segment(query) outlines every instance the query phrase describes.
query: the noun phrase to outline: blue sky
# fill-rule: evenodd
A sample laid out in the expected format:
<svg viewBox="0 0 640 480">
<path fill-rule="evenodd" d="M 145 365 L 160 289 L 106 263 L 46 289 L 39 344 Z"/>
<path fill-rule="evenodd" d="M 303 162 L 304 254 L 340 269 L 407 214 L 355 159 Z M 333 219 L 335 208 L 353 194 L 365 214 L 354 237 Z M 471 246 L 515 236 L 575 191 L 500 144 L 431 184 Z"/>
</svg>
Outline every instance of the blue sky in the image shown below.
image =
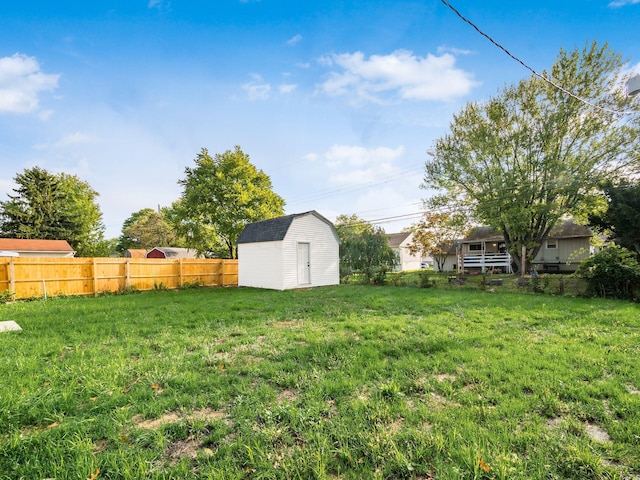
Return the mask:
<svg viewBox="0 0 640 480">
<path fill-rule="evenodd" d="M 202 147 L 219 154 L 238 145 L 271 177 L 275 191 L 285 199 L 287 214 L 315 209 L 332 220 L 340 213 L 353 214 L 376 222 L 391 234 L 416 221 L 426 191 L 419 189 L 427 152 L 435 139 L 447 132 L 449 121 L 467 102 L 486 99 L 504 86 L 526 77 L 530 73 L 463 22 L 439 0 L 354 0 L 310 2 L 283 0 L 133 0 L 59 1 L 3 0 L 0 4 L 0 199 L 6 200 L 16 174 L 36 165 L 49 171 L 76 174 L 97 190 L 108 238 L 119 236 L 123 220 L 142 208 L 170 205 L 180 194 L 179 180 Z M 550 67 L 560 48 L 569 50 L 593 41 L 606 42 L 629 61 L 629 68 L 640 72 L 640 0 L 487 1 L 449 0 L 461 13 L 537 71 Z"/>
</svg>

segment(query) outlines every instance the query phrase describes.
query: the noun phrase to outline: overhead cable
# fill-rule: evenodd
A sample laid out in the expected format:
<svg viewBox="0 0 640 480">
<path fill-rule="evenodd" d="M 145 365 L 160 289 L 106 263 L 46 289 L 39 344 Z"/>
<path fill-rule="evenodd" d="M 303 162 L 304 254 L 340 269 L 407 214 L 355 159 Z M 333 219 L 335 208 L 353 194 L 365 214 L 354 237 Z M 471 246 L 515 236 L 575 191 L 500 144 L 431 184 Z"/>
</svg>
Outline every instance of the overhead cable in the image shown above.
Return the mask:
<svg viewBox="0 0 640 480">
<path fill-rule="evenodd" d="M 600 106 L 592 103 L 568 90 L 547 77 L 539 73 L 520 59 L 514 55 L 490 36 L 484 32 L 472 22 L 461 14 L 458 10 L 445 0 L 441 0 L 442 3 L 449 8 L 461 19 L 468 24 L 484 37 L 501 50 L 511 58 L 533 73 L 537 77 L 564 93 L 594 109 L 598 109 L 605 112 L 621 115 L 630 115 L 636 113 L 632 111 L 620 111 Z"/>
</svg>

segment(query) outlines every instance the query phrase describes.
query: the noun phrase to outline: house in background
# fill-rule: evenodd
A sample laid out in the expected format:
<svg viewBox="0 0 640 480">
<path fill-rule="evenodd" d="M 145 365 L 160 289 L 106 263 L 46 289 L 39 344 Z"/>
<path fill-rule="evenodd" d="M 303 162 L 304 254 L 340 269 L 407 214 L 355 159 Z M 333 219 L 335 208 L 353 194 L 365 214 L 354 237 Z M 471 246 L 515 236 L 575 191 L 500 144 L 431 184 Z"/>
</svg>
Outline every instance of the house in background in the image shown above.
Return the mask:
<svg viewBox="0 0 640 480">
<path fill-rule="evenodd" d="M 75 252 L 66 240 L 20 239 L 0 238 L 0 251 L 7 253 L 4 256 L 35 257 L 52 257 L 69 258 L 74 257 Z"/>
<path fill-rule="evenodd" d="M 459 263 L 465 272 L 481 272 L 489 269 L 506 273 L 511 273 L 512 256 L 506 251 L 506 246 L 503 235 L 497 232 L 490 227 L 482 226 L 473 229 L 468 236 L 457 242 L 448 255 L 442 270 L 447 271 L 456 271 Z M 588 227 L 576 224 L 572 218 L 563 222 L 553 228 L 543 243 L 532 263 L 533 268 L 539 272 L 556 273 L 565 272 L 570 273 L 576 271 L 581 261 L 588 257 L 590 253 L 590 244 L 593 233 Z"/>
<path fill-rule="evenodd" d="M 155 247 L 147 252 L 145 256 L 146 258 L 165 259 L 193 259 L 198 258 L 196 250 L 186 248 L 172 247 Z"/>
<path fill-rule="evenodd" d="M 238 286 L 265 288 L 279 290 L 339 284 L 339 237 L 333 224 L 315 210 L 270 219 L 246 225 L 238 239 Z"/>
<path fill-rule="evenodd" d="M 127 249 L 124 253 L 124 258 L 145 258 L 146 256 L 147 250 L 145 249 Z"/>
<path fill-rule="evenodd" d="M 389 245 L 398 256 L 398 264 L 395 268 L 395 271 L 417 270 L 421 268 L 422 262 L 421 255 L 410 253 L 409 246 L 413 240 L 413 232 L 403 232 L 399 233 L 386 234 L 389 240 Z"/>
</svg>

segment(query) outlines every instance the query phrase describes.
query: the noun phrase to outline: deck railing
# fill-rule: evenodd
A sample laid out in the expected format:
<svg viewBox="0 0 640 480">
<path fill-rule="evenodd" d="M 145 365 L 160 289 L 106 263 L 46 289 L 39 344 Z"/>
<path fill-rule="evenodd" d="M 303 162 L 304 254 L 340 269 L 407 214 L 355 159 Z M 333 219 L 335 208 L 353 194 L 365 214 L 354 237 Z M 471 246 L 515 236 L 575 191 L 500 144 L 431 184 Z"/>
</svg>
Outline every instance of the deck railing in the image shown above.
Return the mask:
<svg viewBox="0 0 640 480">
<path fill-rule="evenodd" d="M 459 258 L 464 269 L 469 268 L 479 268 L 484 271 L 485 268 L 499 268 L 504 269 L 504 272 L 511 273 L 511 255 L 507 253 L 486 253 L 482 254 L 477 254 L 463 255 L 461 259 Z"/>
</svg>

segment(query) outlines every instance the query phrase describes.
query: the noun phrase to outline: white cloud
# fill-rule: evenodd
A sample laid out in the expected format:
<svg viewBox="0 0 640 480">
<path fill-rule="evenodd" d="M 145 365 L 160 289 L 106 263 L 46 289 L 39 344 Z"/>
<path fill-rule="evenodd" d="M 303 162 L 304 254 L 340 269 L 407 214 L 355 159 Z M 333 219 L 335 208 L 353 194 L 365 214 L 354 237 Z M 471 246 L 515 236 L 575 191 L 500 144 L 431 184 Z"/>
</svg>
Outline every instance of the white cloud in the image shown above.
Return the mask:
<svg viewBox="0 0 640 480">
<path fill-rule="evenodd" d="M 640 0 L 614 0 L 609 3 L 608 6 L 612 8 L 617 8 L 629 5 L 632 5 L 640 3 Z"/>
<path fill-rule="evenodd" d="M 385 100 L 384 94 L 394 94 L 405 100 L 435 100 L 444 101 L 465 95 L 477 84 L 470 73 L 455 67 L 455 57 L 449 53 L 438 56 L 429 54 L 425 57 L 420 57 L 407 50 L 398 50 L 388 55 L 372 55 L 367 59 L 362 52 L 336 54 L 318 59 L 322 65 L 340 69 L 330 73 L 327 80 L 319 86 L 319 90 L 326 95 L 333 96 L 349 95 L 355 101 L 367 101 L 381 103 Z"/>
<path fill-rule="evenodd" d="M 0 58 L 0 113 L 11 113 L 24 114 L 37 111 L 39 107 L 39 96 L 40 92 L 52 91 L 57 88 L 60 75 L 56 74 L 46 74 L 41 71 L 40 66 L 36 58 L 17 53 L 12 56 Z"/>
<path fill-rule="evenodd" d="M 84 143 L 93 142 L 97 139 L 89 135 L 79 132 L 74 133 L 66 136 L 50 144 L 38 144 L 33 146 L 37 150 L 57 149 Z"/>
<path fill-rule="evenodd" d="M 290 46 L 293 46 L 300 42 L 303 38 L 302 35 L 298 34 L 295 35 L 286 41 L 286 44 Z"/>
<path fill-rule="evenodd" d="M 303 159 L 307 160 L 311 162 L 315 162 L 319 157 L 320 156 L 316 153 L 311 152 L 303 156 Z"/>
<path fill-rule="evenodd" d="M 279 86 L 279 92 L 283 94 L 287 94 L 292 92 L 297 88 L 297 84 L 283 84 Z"/>
<path fill-rule="evenodd" d="M 270 94 L 271 88 L 270 84 L 263 82 L 261 76 L 257 74 L 252 74 L 253 80 L 249 82 L 242 85 L 242 89 L 246 91 L 248 96 L 250 100 L 263 100 L 268 99 Z"/>
<path fill-rule="evenodd" d="M 458 48 L 445 45 L 443 45 L 438 47 L 437 52 L 437 53 L 441 55 L 446 53 L 450 53 L 456 55 L 470 55 L 474 53 L 476 53 L 475 52 L 471 50 L 459 49 Z"/>
</svg>

